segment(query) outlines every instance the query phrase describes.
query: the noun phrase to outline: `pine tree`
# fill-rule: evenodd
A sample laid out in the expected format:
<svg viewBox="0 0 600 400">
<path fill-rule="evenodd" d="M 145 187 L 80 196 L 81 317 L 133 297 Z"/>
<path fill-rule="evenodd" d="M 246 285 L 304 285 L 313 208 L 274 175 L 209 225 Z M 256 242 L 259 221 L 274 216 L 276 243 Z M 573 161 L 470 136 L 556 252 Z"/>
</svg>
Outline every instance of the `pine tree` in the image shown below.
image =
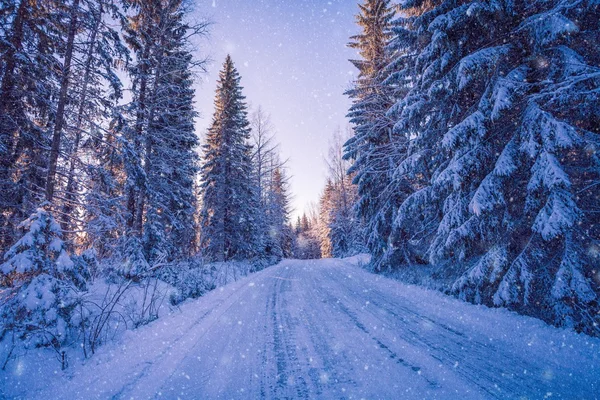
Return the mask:
<svg viewBox="0 0 600 400">
<path fill-rule="evenodd" d="M 247 109 L 240 84 L 240 76 L 236 69 L 230 56 L 227 56 L 219 77 L 216 93 L 213 121 L 206 138 L 206 143 L 203 147 L 204 157 L 201 169 L 203 196 L 201 216 L 201 246 L 204 256 L 211 260 L 222 261 L 238 258 L 247 258 L 252 256 L 256 249 L 255 240 L 255 218 L 256 190 L 252 183 L 252 166 L 251 161 L 252 149 L 249 144 L 250 134 L 249 122 L 247 118 Z"/>
<path fill-rule="evenodd" d="M 284 173 L 280 168 L 275 168 L 272 174 L 271 183 L 268 194 L 267 211 L 264 216 L 267 222 L 267 246 L 266 256 L 274 256 L 279 259 L 289 255 L 289 251 L 285 249 L 290 247 L 290 232 L 288 231 L 289 215 L 289 203 L 287 183 Z"/>
<path fill-rule="evenodd" d="M 128 18 L 126 25 L 124 26 L 126 43 L 135 55 L 135 61 L 128 71 L 132 81 L 132 94 L 133 98 L 128 110 L 132 120 L 124 129 L 124 138 L 127 148 L 124 159 L 124 165 L 127 175 L 126 188 L 127 226 L 129 235 L 142 235 L 143 223 L 143 210 L 140 203 L 145 200 L 144 186 L 147 182 L 144 169 L 142 164 L 144 140 L 147 135 L 145 130 L 148 122 L 148 115 L 149 109 L 148 98 L 150 94 L 153 68 L 157 62 L 153 55 L 153 50 L 156 51 L 157 44 L 162 44 L 160 40 L 160 28 L 165 29 L 166 19 L 161 17 L 161 2 L 157 0 L 146 1 L 130 0 L 130 7 L 137 12 Z"/>
<path fill-rule="evenodd" d="M 123 87 L 117 72 L 118 65 L 126 64 L 129 60 L 129 53 L 121 41 L 119 33 L 108 20 L 122 21 L 124 17 L 118 3 L 112 0 L 81 0 L 77 18 L 78 26 L 69 81 L 64 125 L 61 140 L 61 148 L 54 188 L 57 195 L 53 202 L 59 213 L 59 217 L 66 239 L 82 247 L 87 247 L 92 242 L 98 239 L 102 240 L 105 233 L 90 236 L 91 232 L 87 226 L 90 222 L 101 218 L 114 220 L 109 224 L 114 226 L 119 219 L 117 212 L 110 215 L 103 214 L 95 205 L 92 209 L 86 199 L 93 197 L 95 201 L 114 202 L 115 192 L 105 194 L 101 191 L 94 193 L 91 188 L 96 186 L 95 179 L 102 175 L 106 178 L 114 168 L 114 163 L 107 164 L 99 154 L 114 152 L 114 132 L 109 132 L 104 128 L 118 112 L 117 102 L 122 98 Z M 84 229 L 88 234 L 86 238 L 77 237 L 71 233 Z M 84 187 L 87 196 L 82 195 Z"/>
<path fill-rule="evenodd" d="M 357 24 L 363 29 L 360 34 L 352 37 L 349 46 L 358 50 L 362 59 L 351 61 L 360 72 L 353 88 L 347 93 L 354 102 L 348 115 L 354 127 L 354 136 L 347 141 L 345 147 L 345 158 L 354 161 L 349 171 L 354 175 L 354 182 L 358 185 L 359 199 L 356 207 L 359 218 L 365 219 L 369 249 L 377 257 L 386 251 L 393 218 L 395 210 L 397 193 L 389 188 L 393 177 L 389 167 L 394 163 L 395 155 L 399 148 L 394 144 L 398 139 L 392 136 L 392 123 L 386 114 L 392 103 L 392 91 L 384 84 L 387 74 L 386 67 L 390 61 L 386 48 L 391 37 L 391 21 L 395 14 L 389 0 L 366 0 L 364 4 L 359 5 L 360 13 L 357 17 Z"/>
<path fill-rule="evenodd" d="M 53 199 L 56 185 L 56 176 L 58 160 L 65 121 L 65 111 L 67 103 L 69 99 L 69 85 L 71 82 L 71 64 L 73 60 L 73 56 L 75 44 L 75 37 L 78 26 L 80 0 L 73 0 L 68 7 L 69 21 L 66 27 L 66 37 L 64 53 L 64 58 L 61 67 L 60 82 L 53 128 L 50 153 L 48 159 L 49 163 L 45 189 L 45 200 L 51 203 Z"/>
<path fill-rule="evenodd" d="M 205 34 L 208 25 L 205 21 L 191 26 L 184 21 L 187 9 L 186 3 L 181 0 L 157 1 L 146 2 L 132 1 L 132 5 L 137 13 L 128 20 L 126 41 L 136 56 L 136 62 L 130 70 L 133 82 L 134 101 L 129 106 L 130 122 L 126 128 L 124 137 L 127 149 L 124 164 L 127 175 L 126 188 L 129 234 L 143 237 L 145 252 L 150 261 L 160 256 L 173 258 L 191 254 L 195 233 L 194 217 L 195 211 L 194 179 L 198 169 L 198 162 L 195 150 L 199 142 L 194 133 L 193 84 L 192 73 L 195 68 L 203 68 L 205 61 L 193 59 L 189 50 L 191 41 L 194 36 Z"/>
<path fill-rule="evenodd" d="M 61 32 L 60 18 L 61 4 L 53 1 L 38 2 L 29 0 L 13 0 L 5 2 L 2 12 L 6 22 L 2 40 L 3 45 L 0 69 L 0 249 L 5 249 L 17 239 L 14 235 L 17 225 L 32 212 L 43 198 L 42 188 L 46 185 L 44 169 L 47 165 L 47 154 L 44 149 L 49 148 L 48 130 L 52 127 L 53 117 L 53 101 L 57 92 L 57 74 L 59 63 L 57 56 L 63 43 Z"/>
<path fill-rule="evenodd" d="M 83 226 L 86 233 L 86 247 L 94 247 L 100 259 L 106 259 L 115 256 L 119 241 L 126 232 L 126 208 L 123 200 L 126 183 L 125 160 L 128 148 L 127 144 L 122 138 L 122 132 L 125 122 L 120 118 L 115 118 L 104 133 L 98 136 L 99 140 L 92 140 L 88 145 L 90 149 L 90 158 L 95 161 L 85 169 L 87 173 L 86 185 L 88 189 L 83 199 L 85 210 L 85 222 Z"/>
<path fill-rule="evenodd" d="M 145 166 L 147 179 L 148 193 L 147 205 L 150 213 L 147 218 L 148 223 L 161 224 L 163 233 L 169 238 L 164 240 L 172 256 L 186 256 L 191 254 L 195 227 L 194 217 L 196 205 L 194 189 L 194 180 L 198 170 L 198 156 L 196 152 L 199 142 L 194 130 L 194 119 L 197 115 L 193 105 L 194 94 L 192 72 L 194 61 L 191 54 L 187 50 L 189 27 L 182 23 L 183 13 L 179 11 L 174 13 L 166 42 L 163 47 L 164 58 L 161 64 L 161 74 L 155 78 L 155 89 L 151 97 L 152 107 L 148 132 L 150 143 L 147 149 Z M 148 250 L 155 245 L 147 240 L 144 244 Z"/>
<path fill-rule="evenodd" d="M 470 265 L 451 290 L 462 298 L 479 303 L 502 305 L 543 318 L 557 324 L 593 331 L 594 318 L 589 311 L 598 295 L 590 279 L 595 259 L 585 249 L 594 243 L 593 230 L 595 218 L 590 206 L 598 198 L 593 189 L 599 173 L 597 159 L 598 109 L 586 105 L 597 103 L 600 83 L 594 61 L 599 59 L 598 50 L 588 45 L 591 37 L 599 31 L 595 22 L 599 13 L 597 2 L 556 1 L 516 2 L 510 1 L 457 3 L 453 1 L 406 3 L 403 17 L 396 22 L 395 59 L 391 64 L 396 83 L 406 90 L 389 112 L 397 119 L 394 130 L 411 141 L 407 154 L 395 173 L 406 177 L 412 192 L 399 208 L 392 235 L 408 234 L 410 248 L 433 264 Z"/>
</svg>

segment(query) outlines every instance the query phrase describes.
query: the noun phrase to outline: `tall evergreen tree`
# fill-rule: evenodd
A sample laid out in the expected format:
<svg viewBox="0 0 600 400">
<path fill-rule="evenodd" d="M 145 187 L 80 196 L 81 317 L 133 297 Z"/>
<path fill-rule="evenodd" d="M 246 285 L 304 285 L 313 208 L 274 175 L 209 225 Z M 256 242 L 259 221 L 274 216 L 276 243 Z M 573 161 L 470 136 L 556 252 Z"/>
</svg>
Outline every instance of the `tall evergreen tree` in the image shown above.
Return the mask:
<svg viewBox="0 0 600 400">
<path fill-rule="evenodd" d="M 105 175 L 114 165 L 98 158 L 101 153 L 114 151 L 114 132 L 107 132 L 106 128 L 118 110 L 117 104 L 122 98 L 123 86 L 117 70 L 120 66 L 129 63 L 129 54 L 122 42 L 118 31 L 109 21 L 123 21 L 124 16 L 118 0 L 81 0 L 77 13 L 77 33 L 74 41 L 73 60 L 70 71 L 63 126 L 60 141 L 60 149 L 56 173 L 54 175 L 56 197 L 53 201 L 68 243 L 78 241 L 77 245 L 87 246 L 99 236 L 90 237 L 89 222 L 103 218 L 118 220 L 119 216 L 115 213 L 109 216 L 104 214 L 96 207 L 90 208 L 84 193 L 99 200 L 103 192 L 93 193 L 94 179 L 101 174 Z M 105 196 L 105 202 L 113 202 L 116 197 L 114 192 Z M 78 236 L 73 233 L 83 229 L 87 231 L 87 236 Z"/>
<path fill-rule="evenodd" d="M 45 198 L 47 202 L 52 202 L 54 196 L 56 184 L 56 175 L 59 155 L 65 122 L 65 113 L 67 104 L 69 97 L 69 85 L 71 82 L 71 66 L 75 49 L 75 38 L 79 23 L 80 0 L 73 0 L 66 8 L 68 16 L 68 21 L 65 27 L 66 32 L 64 54 L 59 81 L 60 81 L 53 127 L 50 151 L 48 159 L 48 170 L 45 188 Z"/>
<path fill-rule="evenodd" d="M 192 37 L 204 34 L 208 25 L 205 21 L 192 26 L 185 22 L 186 3 L 182 0 L 132 2 L 138 13 L 129 20 L 127 42 L 136 55 L 136 62 L 131 70 L 135 98 L 130 107 L 131 120 L 125 136 L 129 150 L 124 160 L 128 177 L 126 189 L 130 233 L 144 238 L 144 247 L 150 260 L 162 256 L 175 257 L 190 254 L 193 245 L 195 204 L 194 179 L 198 169 L 198 162 L 195 150 L 199 142 L 194 133 L 193 84 L 192 73 L 195 68 L 203 68 L 204 60 L 195 61 L 190 52 L 190 41 Z"/>
<path fill-rule="evenodd" d="M 86 185 L 87 189 L 84 198 L 85 213 L 84 231 L 86 232 L 85 245 L 94 248 L 100 258 L 105 259 L 116 255 L 116 251 L 119 240 L 126 234 L 126 210 L 124 200 L 126 183 L 125 160 L 128 154 L 128 147 L 126 141 L 122 140 L 122 133 L 124 122 L 121 118 L 115 118 L 111 123 L 107 131 L 100 135 L 101 141 L 92 140 L 89 145 L 91 157 L 95 162 L 86 167 L 87 177 Z"/>
<path fill-rule="evenodd" d="M 283 170 L 279 168 L 275 168 L 272 174 L 271 182 L 268 194 L 267 211 L 264 216 L 267 223 L 267 230 L 266 234 L 267 240 L 267 250 L 265 255 L 280 258 L 290 255 L 290 247 L 291 233 L 289 229 L 289 198 L 286 178 Z"/>
<path fill-rule="evenodd" d="M 172 256 L 186 256 L 191 254 L 195 228 L 194 217 L 196 206 L 194 187 L 194 180 L 199 169 L 196 149 L 200 142 L 195 134 L 194 119 L 197 115 L 193 104 L 194 95 L 192 69 L 195 63 L 188 49 L 188 38 L 190 27 L 183 23 L 184 14 L 180 9 L 173 16 L 162 51 L 164 52 L 160 76 L 155 77 L 156 88 L 152 95 L 152 107 L 148 130 L 149 143 L 147 148 L 145 165 L 148 190 L 147 207 L 154 212 L 147 217 L 148 224 L 160 224 L 166 239 L 169 252 Z M 150 250 L 155 244 L 151 241 L 145 241 L 145 247 Z"/>
<path fill-rule="evenodd" d="M 201 170 L 203 197 L 201 216 L 201 246 L 203 254 L 210 260 L 223 261 L 238 258 L 246 258 L 252 256 L 256 250 L 255 231 L 256 218 L 254 208 L 256 204 L 256 190 L 252 183 L 252 165 L 251 161 L 252 149 L 249 144 L 250 130 L 245 101 L 240 84 L 240 75 L 228 55 L 219 76 L 216 93 L 214 114 L 212 124 L 208 131 L 204 151 L 204 158 Z"/>
<path fill-rule="evenodd" d="M 135 15 L 130 16 L 125 27 L 125 41 L 136 57 L 129 70 L 132 82 L 132 101 L 129 107 L 130 121 L 125 128 L 124 135 L 125 145 L 127 149 L 124 159 L 124 166 L 127 174 L 126 191 L 127 224 L 128 234 L 141 236 L 143 227 L 143 211 L 141 202 L 145 201 L 145 193 L 144 186 L 147 182 L 143 165 L 144 138 L 147 134 L 146 129 L 148 121 L 149 109 L 148 99 L 150 94 L 153 69 L 156 65 L 156 59 L 153 55 L 161 43 L 160 30 L 165 28 L 166 19 L 161 17 L 161 0 L 144 1 L 136 0 L 129 0 L 130 7 L 136 11 Z"/>
<path fill-rule="evenodd" d="M 3 2 L 2 15 L 2 31 L 0 69 L 0 249 L 4 249 L 16 240 L 15 234 L 17 225 L 34 211 L 37 205 L 43 198 L 43 189 L 45 184 L 47 160 L 49 143 L 48 133 L 52 126 L 54 115 L 53 103 L 57 92 L 57 71 L 61 70 L 57 56 L 65 42 L 60 32 L 64 32 L 61 17 L 62 5 L 54 1 L 11 0 Z"/>
<path fill-rule="evenodd" d="M 354 126 L 354 136 L 348 140 L 345 146 L 345 158 L 353 160 L 350 170 L 354 177 L 354 182 L 358 185 L 359 199 L 356 207 L 359 217 L 366 221 L 369 250 L 374 254 L 382 254 L 386 251 L 396 204 L 398 193 L 391 189 L 390 183 L 393 178 L 390 168 L 397 154 L 402 148 L 394 143 L 400 138 L 392 136 L 392 123 L 386 114 L 392 103 L 392 90 L 384 84 L 387 74 L 386 68 L 389 63 L 389 57 L 386 48 L 391 37 L 391 21 L 395 14 L 390 0 L 367 0 L 360 6 L 360 13 L 357 17 L 357 22 L 363 32 L 353 37 L 349 46 L 358 50 L 361 60 L 351 60 L 359 71 L 358 77 L 352 89 L 346 92 L 354 102 L 348 115 Z"/>
<path fill-rule="evenodd" d="M 396 172 L 407 177 L 413 192 L 401 205 L 394 223 L 394 230 L 411 234 L 409 248 L 434 265 L 444 264 L 460 273 L 462 265 L 466 270 L 451 289 L 460 297 L 479 303 L 507 306 L 545 319 L 554 323 L 591 330 L 596 323 L 593 310 L 598 291 L 590 277 L 598 258 L 586 250 L 597 242 L 596 219 L 592 204 L 599 198 L 594 188 L 598 181 L 598 108 L 588 106 L 598 102 L 600 82 L 596 65 L 600 55 L 596 47 L 589 46 L 590 38 L 598 34 L 599 5 L 596 1 L 551 1 L 441 2 L 434 4 L 423 1 L 405 3 L 404 16 L 396 23 L 395 58 L 392 64 L 397 83 L 411 79 L 408 89 L 389 113 L 396 118 L 395 131 L 411 141 L 407 155 Z"/>
</svg>

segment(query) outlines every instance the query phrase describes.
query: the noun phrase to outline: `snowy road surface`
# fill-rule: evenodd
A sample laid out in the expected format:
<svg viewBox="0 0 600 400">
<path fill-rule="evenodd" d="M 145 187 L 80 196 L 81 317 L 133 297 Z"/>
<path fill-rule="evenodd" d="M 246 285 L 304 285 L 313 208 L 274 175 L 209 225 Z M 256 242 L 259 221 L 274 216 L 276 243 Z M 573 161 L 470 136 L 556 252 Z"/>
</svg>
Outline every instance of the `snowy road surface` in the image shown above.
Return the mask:
<svg viewBox="0 0 600 400">
<path fill-rule="evenodd" d="M 289 260 L 210 293 L 202 299 L 186 303 L 180 310 L 136 331 L 130 332 L 116 344 L 106 346 L 84 365 L 74 366 L 69 376 L 57 377 L 44 392 L 37 392 L 37 398 L 194 399 L 301 399 L 305 398 L 346 399 L 422 399 L 547 398 L 592 399 L 600 396 L 600 340 L 549 327 L 539 321 L 499 310 L 466 304 L 438 293 L 406 285 L 371 274 L 341 260 L 297 261 Z"/>
</svg>

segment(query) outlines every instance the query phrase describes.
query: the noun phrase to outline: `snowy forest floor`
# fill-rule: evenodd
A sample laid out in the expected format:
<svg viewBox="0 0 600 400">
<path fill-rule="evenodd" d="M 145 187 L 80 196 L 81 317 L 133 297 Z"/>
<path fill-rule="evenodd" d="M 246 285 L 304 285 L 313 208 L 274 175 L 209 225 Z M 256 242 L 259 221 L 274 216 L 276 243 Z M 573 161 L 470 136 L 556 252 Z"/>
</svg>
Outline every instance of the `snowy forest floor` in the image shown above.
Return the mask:
<svg viewBox="0 0 600 400">
<path fill-rule="evenodd" d="M 344 260 L 288 260 L 213 291 L 199 299 L 183 303 L 179 309 L 146 326 L 127 332 L 116 342 L 102 347 L 95 356 L 62 372 L 56 364 L 28 358 L 14 363 L 1 376 L 0 396 L 47 399 L 81 399 L 104 398 L 127 399 L 167 398 L 171 399 L 256 398 L 375 398 L 417 399 L 547 398 L 592 399 L 600 397 L 600 340 L 549 326 L 540 321 L 503 310 L 467 304 L 434 291 L 408 285 L 366 272 L 358 267 L 359 258 Z"/>
</svg>

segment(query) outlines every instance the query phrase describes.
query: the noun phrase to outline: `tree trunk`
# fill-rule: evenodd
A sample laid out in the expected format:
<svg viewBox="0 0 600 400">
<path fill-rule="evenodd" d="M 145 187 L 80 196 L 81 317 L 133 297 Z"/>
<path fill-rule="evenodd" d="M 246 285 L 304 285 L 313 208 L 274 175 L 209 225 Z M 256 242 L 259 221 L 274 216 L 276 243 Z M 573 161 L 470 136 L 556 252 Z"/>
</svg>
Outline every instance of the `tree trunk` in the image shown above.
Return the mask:
<svg viewBox="0 0 600 400">
<path fill-rule="evenodd" d="M 141 139 L 143 135 L 143 129 L 145 117 L 148 66 L 150 51 L 150 44 L 146 41 L 142 58 L 140 85 L 138 101 L 138 108 L 136 114 L 135 136 L 134 140 L 135 148 L 139 150 L 141 143 Z M 134 186 L 130 185 L 128 188 L 127 199 L 127 205 L 129 213 L 129 217 L 127 223 L 129 228 L 136 228 L 141 235 L 141 227 L 136 226 L 136 221 L 143 219 L 143 210 L 140 210 L 136 201 L 136 191 Z"/>
<path fill-rule="evenodd" d="M 22 107 L 15 91 L 17 85 L 16 80 L 17 54 L 22 50 L 24 25 L 27 14 L 28 0 L 21 0 L 12 24 L 9 41 L 10 45 L 2 57 L 4 62 L 4 75 L 0 84 L 0 254 L 14 241 L 15 226 L 11 220 L 15 212 L 15 208 L 19 201 L 15 199 L 12 193 L 14 186 L 11 176 L 14 166 L 19 154 L 16 150 L 20 135 L 21 119 L 23 115 Z"/>
<path fill-rule="evenodd" d="M 71 9 L 70 21 L 64 62 L 63 67 L 63 71 L 57 108 L 55 125 L 54 129 L 50 154 L 48 172 L 46 184 L 46 200 L 51 203 L 54 197 L 56 181 L 56 173 L 60 147 L 62 132 L 65 120 L 64 118 L 65 108 L 67 100 L 70 77 L 71 64 L 74 46 L 74 40 L 77 27 L 77 14 L 79 6 L 79 0 L 74 0 Z"/>
<path fill-rule="evenodd" d="M 88 91 L 88 86 L 92 70 L 92 64 L 96 42 L 97 35 L 103 14 L 102 2 L 99 3 L 99 9 L 94 21 L 94 25 L 91 32 L 89 42 L 90 42 L 86 57 L 84 69 L 83 85 L 80 97 L 75 130 L 75 140 L 70 160 L 70 166 L 67 181 L 65 196 L 66 200 L 63 208 L 64 220 L 63 232 L 70 229 L 70 214 L 73 210 L 72 204 L 76 199 L 74 192 L 76 188 L 74 176 L 76 163 L 74 158 L 76 157 L 81 139 L 83 120 Z"/>
<path fill-rule="evenodd" d="M 159 83 L 162 74 L 163 54 L 162 49 L 164 45 L 164 28 L 166 16 L 166 9 L 161 10 L 161 36 L 158 41 L 158 55 L 154 75 L 152 91 L 149 96 L 151 106 L 147 118 L 146 124 L 147 128 L 145 137 L 144 150 L 144 169 L 146 177 L 145 185 L 142 186 L 138 194 L 137 206 L 136 231 L 141 234 L 143 230 L 143 216 L 146 203 L 148 179 L 151 169 L 151 156 L 153 144 L 150 129 L 156 114 L 156 106 L 158 101 L 158 95 Z"/>
<path fill-rule="evenodd" d="M 17 101 L 15 94 L 16 78 L 15 73 L 17 61 L 17 53 L 21 51 L 23 42 L 23 34 L 24 22 L 26 15 L 28 0 L 22 0 L 19 5 L 15 18 L 13 22 L 11 32 L 10 45 L 3 57 L 5 61 L 5 71 L 0 88 L 0 156 L 0 179 L 6 179 L 14 161 L 10 155 L 14 154 L 14 148 L 15 144 L 18 140 L 18 130 L 19 124 L 14 117 L 15 113 L 14 106 Z"/>
</svg>

